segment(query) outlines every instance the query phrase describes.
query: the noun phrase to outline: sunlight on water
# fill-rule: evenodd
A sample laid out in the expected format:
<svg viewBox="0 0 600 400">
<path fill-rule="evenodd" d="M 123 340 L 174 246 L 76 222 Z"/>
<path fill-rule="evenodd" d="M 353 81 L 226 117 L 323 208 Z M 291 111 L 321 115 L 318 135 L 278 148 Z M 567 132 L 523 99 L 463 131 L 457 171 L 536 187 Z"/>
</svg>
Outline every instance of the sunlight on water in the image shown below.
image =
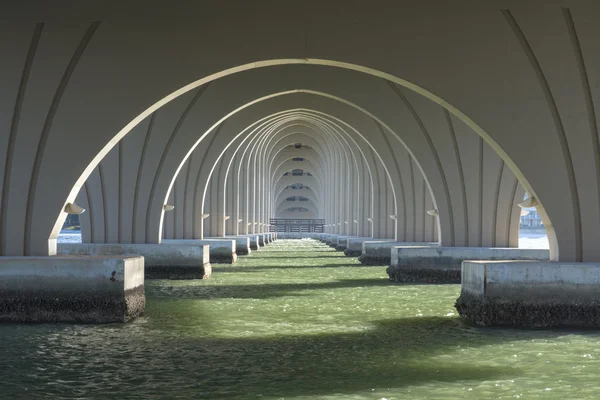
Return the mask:
<svg viewBox="0 0 600 400">
<path fill-rule="evenodd" d="M 260 399 L 594 399 L 600 398 L 599 334 L 593 331 L 481 329 L 466 325 L 457 317 L 453 304 L 459 293 L 459 285 L 399 285 L 388 283 L 384 267 L 361 267 L 357 261 L 314 241 L 306 241 L 278 241 L 232 265 L 214 265 L 214 274 L 208 281 L 151 281 L 146 286 L 148 301 L 145 316 L 130 324 L 99 326 L 44 325 L 0 325 L 0 379 L 3 398 L 39 398 Z"/>
<path fill-rule="evenodd" d="M 549 241 L 545 229 L 520 229 L 519 234 L 519 241 L 518 246 L 519 248 L 538 249 L 549 249 Z"/>
<path fill-rule="evenodd" d="M 62 230 L 58 236 L 57 241 L 59 243 L 81 243 L 82 241 L 81 231 L 79 230 Z"/>
</svg>

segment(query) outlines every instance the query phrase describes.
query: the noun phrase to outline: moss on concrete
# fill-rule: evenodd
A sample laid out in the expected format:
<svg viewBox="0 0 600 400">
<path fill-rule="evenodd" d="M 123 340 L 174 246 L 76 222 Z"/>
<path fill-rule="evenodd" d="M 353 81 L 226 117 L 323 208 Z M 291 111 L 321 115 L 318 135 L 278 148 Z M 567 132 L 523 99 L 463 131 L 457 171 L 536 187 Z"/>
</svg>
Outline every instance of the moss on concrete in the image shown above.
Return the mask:
<svg viewBox="0 0 600 400">
<path fill-rule="evenodd" d="M 560 327 L 581 327 L 596 328 L 600 327 L 600 303 L 580 302 L 575 299 L 568 302 L 540 302 L 504 301 L 497 299 L 489 299 L 464 293 L 456 300 L 455 307 L 461 316 L 479 326 L 511 326 L 531 328 Z"/>
</svg>

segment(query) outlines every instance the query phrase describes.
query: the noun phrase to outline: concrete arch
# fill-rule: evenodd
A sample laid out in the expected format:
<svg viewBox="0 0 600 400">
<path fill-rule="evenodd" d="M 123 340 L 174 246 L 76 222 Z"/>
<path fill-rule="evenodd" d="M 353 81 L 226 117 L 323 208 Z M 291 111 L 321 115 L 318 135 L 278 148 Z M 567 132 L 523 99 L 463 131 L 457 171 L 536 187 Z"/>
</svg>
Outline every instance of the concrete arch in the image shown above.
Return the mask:
<svg viewBox="0 0 600 400">
<path fill-rule="evenodd" d="M 307 165 L 313 168 L 319 176 L 323 176 L 323 172 L 320 165 L 325 160 L 314 151 L 307 151 L 309 150 L 295 152 L 290 149 L 286 151 L 283 149 L 273 155 L 274 157 L 271 162 L 275 169 L 275 171 L 271 177 L 271 180 L 275 178 L 278 169 L 291 167 L 293 169 L 303 169 L 303 166 Z M 299 158 L 303 160 L 293 160 Z"/>
<path fill-rule="evenodd" d="M 271 176 L 271 180 L 275 182 L 281 178 L 283 174 L 287 174 L 291 173 L 295 170 L 300 170 L 304 173 L 309 173 L 316 177 L 318 181 L 323 179 L 323 173 L 319 167 L 318 167 L 312 162 L 308 160 L 300 161 L 294 161 L 288 159 L 277 166 Z"/>
<path fill-rule="evenodd" d="M 305 212 L 293 211 L 283 211 L 280 215 L 281 218 L 288 219 L 314 219 L 318 218 L 318 216 L 315 210 L 307 209 L 307 211 Z"/>
<path fill-rule="evenodd" d="M 356 209 L 355 217 L 352 221 L 357 221 L 356 231 L 350 229 L 349 233 L 352 232 L 359 236 L 364 234 L 369 231 L 368 236 L 373 234 L 370 224 L 367 224 L 366 219 L 361 217 L 361 215 L 373 216 L 373 199 L 375 195 L 372 173 L 372 169 L 376 168 L 374 164 L 370 163 L 367 159 L 364 153 L 355 141 L 348 142 L 357 169 L 361 169 L 358 162 L 367 169 L 362 168 L 363 179 L 361 180 L 359 175 L 357 180 L 353 188 L 357 193 L 356 200 L 352 202 L 352 209 Z M 365 201 L 361 201 L 361 193 L 370 191 L 371 195 L 365 197 Z M 339 130 L 341 128 L 336 125 Z M 367 182 L 366 185 L 362 182 Z M 352 149 L 356 148 L 356 151 Z M 355 153 L 359 153 L 357 156 Z"/>
<path fill-rule="evenodd" d="M 310 187 L 311 189 L 314 188 L 317 183 L 316 179 L 312 176 L 286 176 L 281 179 L 276 187 L 274 191 L 280 193 L 284 191 L 287 186 L 290 186 L 296 184 L 301 184 Z"/>
<path fill-rule="evenodd" d="M 196 98 L 195 96 L 194 99 Z"/>
<path fill-rule="evenodd" d="M 340 152 L 342 162 L 345 167 L 345 179 L 340 179 L 342 176 L 332 180 L 340 185 L 340 189 L 342 190 L 346 190 L 345 201 L 341 201 L 337 200 L 337 204 L 342 206 L 340 210 L 340 214 L 337 216 L 337 220 L 344 219 L 344 220 L 353 219 L 351 215 L 353 211 L 350 206 L 350 201 L 353 197 L 352 189 L 354 186 L 353 173 L 358 167 L 355 163 L 351 165 L 350 156 L 351 152 L 354 159 L 354 154 L 352 150 L 347 150 L 352 148 L 344 137 L 343 135 L 336 135 L 336 130 L 327 125 L 327 123 L 321 120 L 316 124 L 323 130 L 329 132 L 331 138 L 335 141 L 338 149 L 343 149 L 343 152 Z M 349 234 L 350 232 L 345 227 L 338 232 L 340 233 Z M 343 193 L 339 191 L 335 194 Z"/>
<path fill-rule="evenodd" d="M 315 193 L 313 189 L 309 188 L 296 189 L 286 188 L 278 194 L 275 200 L 276 204 L 280 203 L 283 199 L 290 197 L 305 197 L 311 200 L 314 204 L 319 205 L 320 202 L 318 197 Z"/>
<path fill-rule="evenodd" d="M 320 210 L 318 206 L 314 202 L 310 201 L 288 201 L 284 199 L 281 203 L 277 205 L 275 213 L 276 218 L 282 212 L 287 210 L 291 208 L 300 207 L 306 208 L 314 212 L 318 219 L 320 215 Z"/>
</svg>

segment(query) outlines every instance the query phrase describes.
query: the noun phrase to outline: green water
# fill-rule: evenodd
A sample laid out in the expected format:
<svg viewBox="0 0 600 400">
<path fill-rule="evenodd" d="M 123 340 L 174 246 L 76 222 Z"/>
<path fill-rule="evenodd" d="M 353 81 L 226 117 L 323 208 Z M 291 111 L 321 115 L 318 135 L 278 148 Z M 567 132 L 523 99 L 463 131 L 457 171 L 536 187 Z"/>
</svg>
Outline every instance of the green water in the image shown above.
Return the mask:
<svg viewBox="0 0 600 400">
<path fill-rule="evenodd" d="M 356 261 L 313 241 L 279 241 L 231 265 L 215 265 L 212 277 L 206 281 L 153 281 L 145 283 L 148 300 L 145 316 L 132 323 L 101 326 L 44 325 L 0 325 L 0 399 L 54 398 L 243 399 L 569 399 L 600 399 L 600 333 L 573 331 L 533 331 L 475 328 L 463 323 L 452 308 L 460 289 L 458 285 L 397 285 L 387 282 L 384 267 L 361 267 Z"/>
</svg>

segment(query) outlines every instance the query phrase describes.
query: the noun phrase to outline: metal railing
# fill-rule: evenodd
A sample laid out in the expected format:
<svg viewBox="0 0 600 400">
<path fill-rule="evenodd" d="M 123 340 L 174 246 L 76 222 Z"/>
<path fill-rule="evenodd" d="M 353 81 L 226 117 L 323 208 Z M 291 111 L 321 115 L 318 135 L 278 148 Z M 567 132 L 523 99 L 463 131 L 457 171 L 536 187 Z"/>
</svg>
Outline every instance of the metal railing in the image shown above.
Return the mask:
<svg viewBox="0 0 600 400">
<path fill-rule="evenodd" d="M 325 219 L 270 219 L 270 232 L 306 232 L 323 233 L 324 229 Z"/>
</svg>

